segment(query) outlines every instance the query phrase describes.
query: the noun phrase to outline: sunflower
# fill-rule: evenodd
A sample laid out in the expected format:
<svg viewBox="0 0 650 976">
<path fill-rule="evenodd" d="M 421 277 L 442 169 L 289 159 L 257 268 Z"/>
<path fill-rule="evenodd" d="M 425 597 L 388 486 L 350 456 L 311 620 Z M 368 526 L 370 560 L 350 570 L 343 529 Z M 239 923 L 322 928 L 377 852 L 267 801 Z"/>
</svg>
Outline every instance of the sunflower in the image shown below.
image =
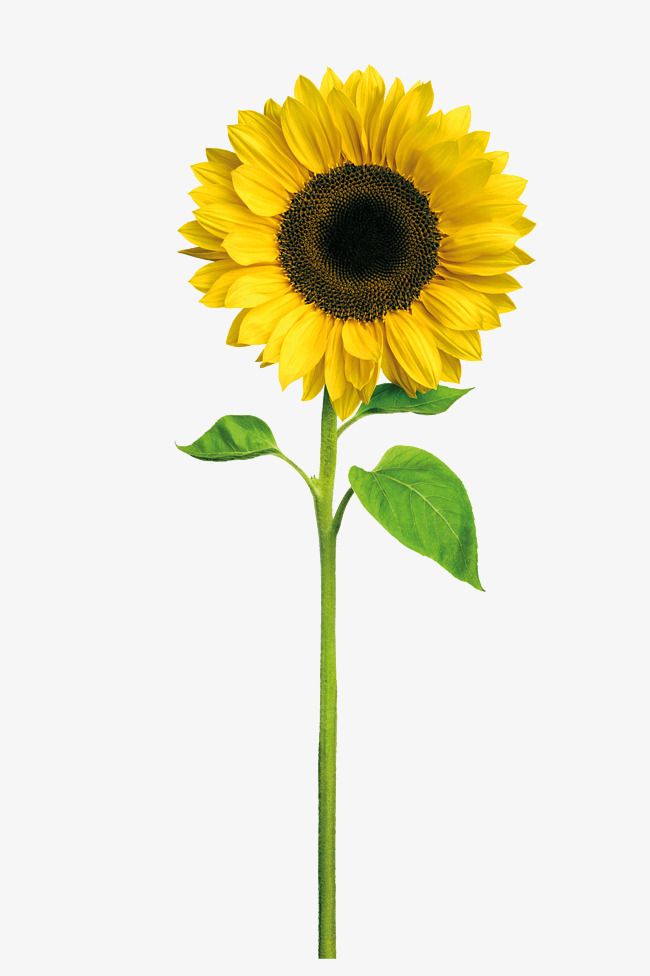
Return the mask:
<svg viewBox="0 0 650 976">
<path fill-rule="evenodd" d="M 206 306 L 239 309 L 226 341 L 235 346 L 263 345 L 260 365 L 278 364 L 281 387 L 302 378 L 304 400 L 314 397 L 326 386 L 338 416 L 343 420 L 372 395 L 380 372 L 411 396 L 435 388 L 441 380 L 459 382 L 462 360 L 481 359 L 480 331 L 500 326 L 500 314 L 515 308 L 508 294 L 520 286 L 509 272 L 532 260 L 515 242 L 533 228 L 519 200 L 526 181 L 504 173 L 508 153 L 487 150 L 489 132 L 470 130 L 470 108 L 432 112 L 433 94 L 431 83 L 417 83 L 407 91 L 397 78 L 388 90 L 378 72 L 370 66 L 343 81 L 329 68 L 319 87 L 302 75 L 283 105 L 267 100 L 263 113 L 243 110 L 228 132 L 233 150 L 207 149 L 207 160 L 192 168 L 201 185 L 190 193 L 197 206 L 194 219 L 180 230 L 193 247 L 183 252 L 208 261 L 191 279 Z"/>
</svg>

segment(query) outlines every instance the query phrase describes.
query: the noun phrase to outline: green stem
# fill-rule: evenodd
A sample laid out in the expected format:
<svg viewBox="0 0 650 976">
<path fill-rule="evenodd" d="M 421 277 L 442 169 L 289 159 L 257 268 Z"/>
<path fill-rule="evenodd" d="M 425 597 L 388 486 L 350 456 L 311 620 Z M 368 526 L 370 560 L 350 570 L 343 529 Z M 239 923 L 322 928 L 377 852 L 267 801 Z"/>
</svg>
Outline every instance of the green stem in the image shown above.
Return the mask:
<svg viewBox="0 0 650 976">
<path fill-rule="evenodd" d="M 282 452 L 278 451 L 277 455 L 295 470 L 306 483 L 313 495 L 315 496 L 315 489 L 314 480 L 308 476 L 300 466 Z"/>
<path fill-rule="evenodd" d="M 336 787 L 337 695 L 335 635 L 335 567 L 337 523 L 333 516 L 333 495 L 337 448 L 337 420 L 328 395 L 325 390 L 322 409 L 320 470 L 315 500 L 320 552 L 321 578 L 321 652 L 320 675 L 320 721 L 318 775 L 319 816 L 318 845 L 319 909 L 319 959 L 336 959 L 336 892 L 335 869 Z"/>
<path fill-rule="evenodd" d="M 356 414 L 342 424 L 338 429 L 337 433 L 337 437 L 339 437 L 351 426 L 355 423 L 367 416 L 366 412 L 361 414 Z"/>
<path fill-rule="evenodd" d="M 335 535 L 338 533 L 345 510 L 354 493 L 351 487 L 345 493 L 342 498 L 334 516 L 332 524 Z"/>
</svg>

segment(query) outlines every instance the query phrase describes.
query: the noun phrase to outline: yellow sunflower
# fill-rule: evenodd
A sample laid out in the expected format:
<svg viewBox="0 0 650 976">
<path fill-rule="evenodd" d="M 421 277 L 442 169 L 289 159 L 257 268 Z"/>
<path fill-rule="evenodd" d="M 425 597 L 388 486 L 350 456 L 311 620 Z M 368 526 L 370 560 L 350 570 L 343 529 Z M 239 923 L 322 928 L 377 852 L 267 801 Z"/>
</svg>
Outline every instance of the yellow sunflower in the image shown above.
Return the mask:
<svg viewBox="0 0 650 976">
<path fill-rule="evenodd" d="M 490 133 L 470 130 L 470 108 L 431 112 L 434 97 L 430 83 L 417 83 L 407 91 L 397 78 L 388 90 L 378 72 L 370 66 L 343 81 L 329 68 L 319 87 L 302 75 L 283 105 L 267 100 L 263 113 L 243 110 L 228 131 L 233 150 L 207 149 L 207 161 L 192 167 L 201 185 L 192 191 L 196 218 L 180 231 L 195 246 L 183 252 L 208 261 L 191 279 L 206 306 L 239 308 L 226 341 L 235 346 L 264 345 L 258 361 L 263 365 L 278 364 L 282 388 L 302 377 L 304 399 L 315 397 L 325 384 L 338 416 L 343 420 L 372 395 L 380 372 L 411 395 L 435 388 L 441 380 L 459 382 L 461 360 L 481 359 L 480 331 L 500 326 L 499 314 L 515 307 L 507 293 L 520 287 L 509 271 L 532 260 L 515 242 L 533 228 L 519 200 L 526 181 L 503 172 L 508 158 L 506 152 L 486 151 Z"/>
</svg>

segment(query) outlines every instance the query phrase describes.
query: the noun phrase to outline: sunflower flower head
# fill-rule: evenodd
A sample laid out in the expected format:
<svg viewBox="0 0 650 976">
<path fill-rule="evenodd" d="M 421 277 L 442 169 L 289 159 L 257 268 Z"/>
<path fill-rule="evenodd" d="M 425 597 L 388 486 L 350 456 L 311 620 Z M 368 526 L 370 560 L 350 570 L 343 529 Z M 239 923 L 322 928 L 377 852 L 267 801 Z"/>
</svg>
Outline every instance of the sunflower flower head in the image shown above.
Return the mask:
<svg viewBox="0 0 650 976">
<path fill-rule="evenodd" d="M 370 66 L 342 81 L 330 68 L 319 87 L 301 75 L 283 106 L 269 99 L 262 113 L 243 110 L 228 132 L 233 150 L 207 149 L 207 161 L 192 167 L 200 185 L 190 194 L 196 204 L 195 219 L 180 230 L 193 247 L 183 252 L 207 261 L 191 279 L 206 306 L 239 309 L 226 341 L 235 346 L 261 345 L 260 365 L 278 364 L 281 387 L 302 378 L 304 400 L 314 397 L 326 386 L 338 416 L 343 420 L 372 395 L 381 372 L 411 396 L 436 388 L 440 380 L 459 382 L 462 360 L 481 359 L 480 332 L 500 326 L 500 314 L 515 307 L 508 293 L 520 287 L 510 271 L 532 260 L 516 243 L 533 228 L 519 199 L 526 181 L 505 173 L 507 153 L 487 150 L 489 133 L 470 129 L 470 108 L 434 112 L 431 83 L 417 83 L 407 91 L 397 78 L 388 90 L 378 72 Z"/>
</svg>

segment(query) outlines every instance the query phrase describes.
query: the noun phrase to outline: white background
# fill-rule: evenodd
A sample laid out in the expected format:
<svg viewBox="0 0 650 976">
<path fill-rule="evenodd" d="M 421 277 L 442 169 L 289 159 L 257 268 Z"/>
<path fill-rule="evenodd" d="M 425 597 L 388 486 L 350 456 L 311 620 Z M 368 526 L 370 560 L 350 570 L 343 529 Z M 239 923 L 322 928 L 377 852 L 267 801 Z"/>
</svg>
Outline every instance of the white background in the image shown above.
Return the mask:
<svg viewBox="0 0 650 976">
<path fill-rule="evenodd" d="M 372 466 L 393 443 L 417 444 L 439 455 L 463 478 L 475 506 L 484 594 L 473 590 L 390 538 L 355 501 L 349 506 L 340 538 L 338 891 L 340 972 L 462 976 L 646 976 L 649 971 L 650 840 L 646 491 L 648 341 L 647 228 L 647 105 L 641 101 L 646 34 L 630 3 L 319 4 L 33 3 L 15 7 L 3 32 L 3 357 L 3 654 L 0 692 L 2 929 L 0 967 L 4 976 L 190 976 L 315 973 L 318 570 L 311 501 L 301 479 L 273 458 L 218 466 L 198 463 L 176 451 L 226 413 L 254 413 L 266 418 L 284 450 L 315 470 L 319 404 L 301 404 L 297 387 L 281 395 L 275 371 L 253 367 L 254 352 L 223 345 L 231 314 L 199 306 L 176 228 L 190 218 L 191 164 L 207 145 L 223 145 L 237 109 L 285 97 L 301 71 L 317 79 L 329 63 L 342 75 L 371 61 L 389 78 L 432 79 L 438 106 L 472 105 L 474 126 L 493 132 L 491 147 L 511 150 L 510 171 L 529 177 L 526 201 L 539 229 L 525 242 L 538 261 L 522 272 L 517 311 L 484 341 L 485 359 L 463 375 L 477 389 L 441 418 L 371 418 L 342 440 L 340 490 L 350 463 Z"/>
</svg>

